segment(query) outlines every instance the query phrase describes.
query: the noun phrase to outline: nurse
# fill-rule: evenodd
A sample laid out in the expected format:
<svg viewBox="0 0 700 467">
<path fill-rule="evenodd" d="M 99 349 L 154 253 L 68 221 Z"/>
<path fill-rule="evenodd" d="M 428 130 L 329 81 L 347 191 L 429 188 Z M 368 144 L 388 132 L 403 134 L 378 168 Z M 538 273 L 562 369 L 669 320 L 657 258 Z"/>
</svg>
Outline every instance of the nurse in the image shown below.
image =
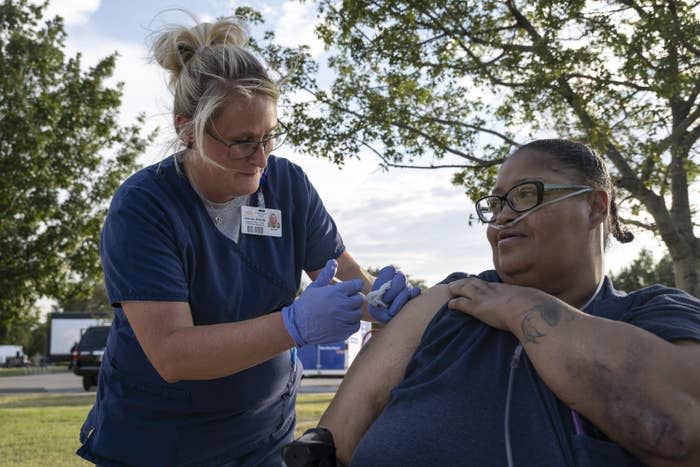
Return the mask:
<svg viewBox="0 0 700 467">
<path fill-rule="evenodd" d="M 559 139 L 535 141 L 518 149 L 501 166 L 493 192 L 475 201 L 478 216 L 488 226 L 486 235 L 492 251 L 494 268 L 474 276 L 457 272 L 406 305 L 399 315 L 371 342 L 353 364 L 319 425 L 327 429 L 314 429 L 284 451 L 289 466 L 314 465 L 300 448 L 309 447 L 322 458 L 335 444 L 339 461 L 355 466 L 459 465 L 464 466 L 700 466 L 700 300 L 681 291 L 658 285 L 627 293 L 617 291 L 604 273 L 603 250 L 609 233 L 624 243 L 632 238 L 618 223 L 614 189 L 603 160 L 583 144 Z"/>
<path fill-rule="evenodd" d="M 131 176 L 114 195 L 103 229 L 100 248 L 107 290 L 116 313 L 100 371 L 96 401 L 81 430 L 79 456 L 101 465 L 175 466 L 180 465 L 221 466 L 280 465 L 279 447 L 292 439 L 295 417 L 294 404 L 301 373 L 295 350 L 298 346 L 342 341 L 358 329 L 363 310 L 385 322 L 419 290 L 409 286 L 404 275 L 391 267 L 384 268 L 376 282 L 346 251 L 337 228 L 300 166 L 270 154 L 284 142 L 285 128 L 275 112 L 279 91 L 259 61 L 245 47 L 248 35 L 237 19 L 225 18 L 212 23 L 199 23 L 192 27 L 171 27 L 156 37 L 152 50 L 155 60 L 170 72 L 174 101 L 174 122 L 183 150 Z M 296 300 L 302 269 L 314 280 Z M 377 305 L 368 308 L 363 293 L 382 289 Z"/>
</svg>

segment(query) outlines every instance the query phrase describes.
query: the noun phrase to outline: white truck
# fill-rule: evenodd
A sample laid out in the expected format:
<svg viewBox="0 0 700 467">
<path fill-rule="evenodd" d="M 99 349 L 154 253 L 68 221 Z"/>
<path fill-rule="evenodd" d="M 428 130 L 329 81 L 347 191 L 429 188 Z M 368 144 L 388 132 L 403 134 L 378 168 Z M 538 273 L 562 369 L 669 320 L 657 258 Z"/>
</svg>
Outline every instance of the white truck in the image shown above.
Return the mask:
<svg viewBox="0 0 700 467">
<path fill-rule="evenodd" d="M 0 345 L 0 367 L 7 366 L 8 360 L 11 360 L 17 357 L 23 357 L 23 347 L 19 345 Z"/>
<path fill-rule="evenodd" d="M 304 376 L 342 376 L 346 374 L 347 370 L 359 352 L 370 336 L 371 332 L 371 322 L 361 321 L 360 329 L 343 342 L 321 345 L 307 345 L 302 347 L 299 351 L 299 357 L 302 363 Z"/>
<path fill-rule="evenodd" d="M 112 317 L 107 313 L 81 312 L 60 312 L 48 314 L 49 326 L 47 344 L 47 361 L 52 362 L 71 361 L 71 348 L 78 343 L 85 329 L 95 326 L 111 325 Z"/>
</svg>

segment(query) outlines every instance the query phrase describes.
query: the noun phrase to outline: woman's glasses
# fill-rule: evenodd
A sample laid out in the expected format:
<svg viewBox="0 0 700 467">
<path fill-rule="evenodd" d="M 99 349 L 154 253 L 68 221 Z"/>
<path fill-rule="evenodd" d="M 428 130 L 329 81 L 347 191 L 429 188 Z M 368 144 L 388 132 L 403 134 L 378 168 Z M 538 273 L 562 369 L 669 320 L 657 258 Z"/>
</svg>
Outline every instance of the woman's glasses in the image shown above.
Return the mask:
<svg viewBox="0 0 700 467">
<path fill-rule="evenodd" d="M 212 133 L 209 129 L 205 130 L 210 137 L 228 148 L 227 158 L 231 160 L 236 160 L 245 159 L 253 155 L 258 149 L 258 147 L 262 145 L 264 153 L 268 155 L 273 151 L 278 148 L 284 143 L 287 133 L 286 129 L 282 123 L 278 122 L 279 128 L 273 133 L 266 136 L 259 140 L 251 140 L 235 141 L 228 143 Z"/>
<path fill-rule="evenodd" d="M 485 223 L 491 223 L 495 222 L 496 218 L 506 204 L 514 211 L 518 213 L 523 213 L 531 210 L 543 204 L 546 192 L 557 191 L 563 191 L 578 190 L 578 193 L 572 193 L 571 196 L 589 191 L 592 191 L 592 187 L 585 185 L 569 185 L 545 184 L 539 181 L 527 181 L 518 184 L 509 189 L 504 195 L 490 195 L 482 197 L 475 202 L 477 214 L 480 220 Z M 559 199 L 553 199 L 549 201 L 555 201 Z"/>
</svg>

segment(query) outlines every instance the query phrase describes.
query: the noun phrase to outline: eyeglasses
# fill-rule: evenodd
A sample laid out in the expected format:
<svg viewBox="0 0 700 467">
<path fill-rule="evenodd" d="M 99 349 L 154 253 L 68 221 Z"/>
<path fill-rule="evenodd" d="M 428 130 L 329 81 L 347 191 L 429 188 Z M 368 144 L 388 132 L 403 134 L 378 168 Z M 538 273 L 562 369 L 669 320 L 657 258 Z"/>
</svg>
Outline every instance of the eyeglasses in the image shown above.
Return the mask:
<svg viewBox="0 0 700 467">
<path fill-rule="evenodd" d="M 527 181 L 518 184 L 509 189 L 503 196 L 493 195 L 484 196 L 476 201 L 476 208 L 477 214 L 480 220 L 485 223 L 491 223 L 495 222 L 496 218 L 503 208 L 506 203 L 514 211 L 518 213 L 522 213 L 533 209 L 543 204 L 545 193 L 551 191 L 564 191 L 577 190 L 579 191 L 555 200 L 551 202 L 571 196 L 594 190 L 588 185 L 568 185 L 546 184 L 539 181 Z"/>
<path fill-rule="evenodd" d="M 280 122 L 278 122 L 279 127 L 275 133 L 267 135 L 260 140 L 248 141 L 235 141 L 228 143 L 215 135 L 208 129 L 206 131 L 209 136 L 216 141 L 227 147 L 228 151 L 227 157 L 231 160 L 236 160 L 245 159 L 253 155 L 257 151 L 259 146 L 262 145 L 264 153 L 268 155 L 274 150 L 280 147 L 284 142 L 287 134 L 286 127 Z"/>
</svg>

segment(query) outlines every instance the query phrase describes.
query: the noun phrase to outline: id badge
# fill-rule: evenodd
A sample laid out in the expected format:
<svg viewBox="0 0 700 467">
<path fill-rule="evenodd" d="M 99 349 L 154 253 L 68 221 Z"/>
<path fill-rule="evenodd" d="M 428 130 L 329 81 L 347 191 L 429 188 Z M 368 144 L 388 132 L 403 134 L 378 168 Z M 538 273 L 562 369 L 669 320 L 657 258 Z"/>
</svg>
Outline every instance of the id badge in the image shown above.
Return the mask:
<svg viewBox="0 0 700 467">
<path fill-rule="evenodd" d="M 277 209 L 262 208 L 249 206 L 241 206 L 241 231 L 245 234 L 267 236 L 278 237 L 282 237 L 281 211 Z"/>
</svg>

